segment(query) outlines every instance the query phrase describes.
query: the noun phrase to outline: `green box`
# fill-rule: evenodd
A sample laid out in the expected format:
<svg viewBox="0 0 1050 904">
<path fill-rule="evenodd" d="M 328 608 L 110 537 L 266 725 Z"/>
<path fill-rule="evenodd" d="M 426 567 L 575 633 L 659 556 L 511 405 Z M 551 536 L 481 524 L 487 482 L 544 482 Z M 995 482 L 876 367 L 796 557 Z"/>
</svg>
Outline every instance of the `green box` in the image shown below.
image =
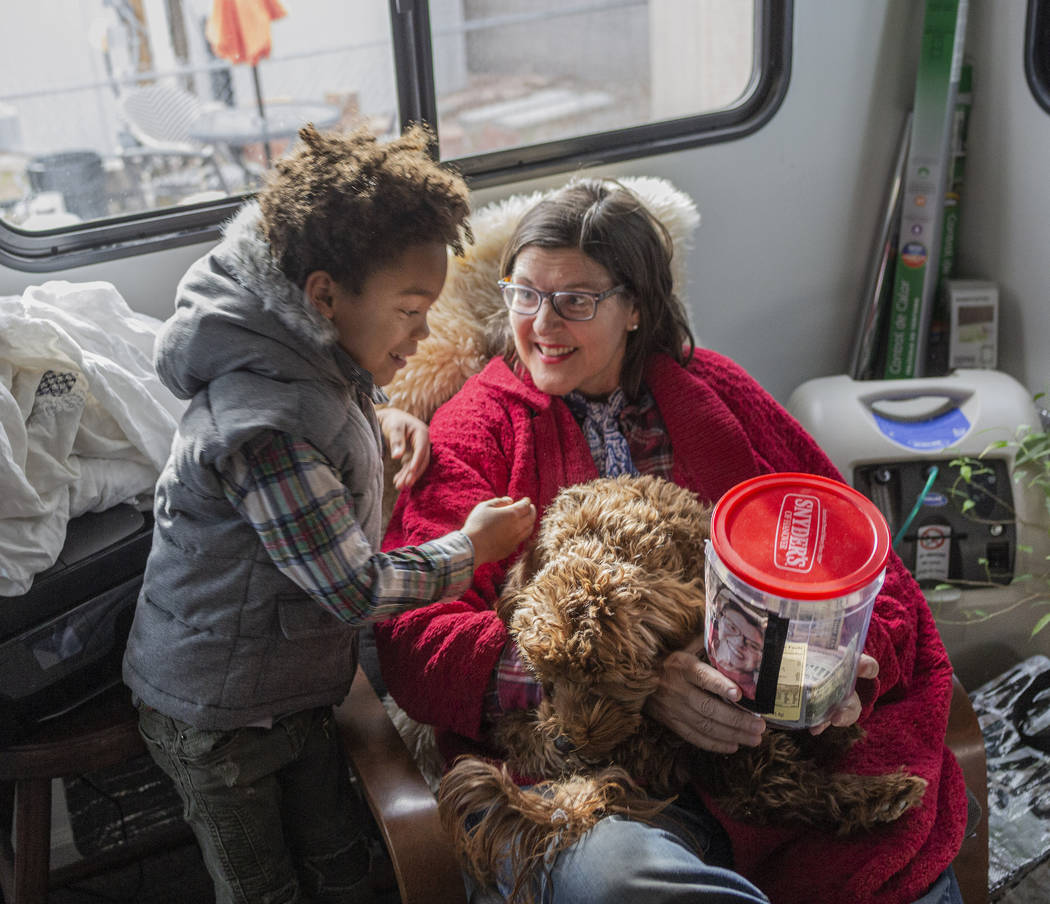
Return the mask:
<svg viewBox="0 0 1050 904">
<path fill-rule="evenodd" d="M 887 380 L 924 376 L 927 339 L 936 289 L 940 276 L 940 251 L 945 197 L 950 176 L 952 130 L 962 63 L 968 0 L 926 0 L 922 44 L 914 99 L 912 132 L 905 175 L 900 234 L 888 323 L 884 376 Z"/>
<path fill-rule="evenodd" d="M 950 314 L 946 282 L 956 275 L 955 264 L 960 222 L 965 171 L 967 137 L 972 99 L 973 68 L 971 63 L 964 62 L 961 72 L 952 127 L 950 173 L 944 203 L 941 240 L 939 281 L 934 297 L 928 338 L 927 361 L 927 376 L 939 376 L 948 372 Z"/>
</svg>

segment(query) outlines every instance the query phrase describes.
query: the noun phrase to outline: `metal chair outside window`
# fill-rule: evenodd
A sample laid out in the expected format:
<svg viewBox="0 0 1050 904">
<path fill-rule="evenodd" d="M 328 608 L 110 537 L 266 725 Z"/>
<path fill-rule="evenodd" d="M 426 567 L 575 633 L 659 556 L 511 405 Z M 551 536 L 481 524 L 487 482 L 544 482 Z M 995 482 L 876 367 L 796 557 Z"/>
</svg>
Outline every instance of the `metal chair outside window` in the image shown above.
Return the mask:
<svg viewBox="0 0 1050 904">
<path fill-rule="evenodd" d="M 155 84 L 147 87 L 133 89 L 123 94 L 120 100 L 120 109 L 133 145 L 121 149 L 120 154 L 127 167 L 137 174 L 147 204 L 155 207 L 161 197 L 179 197 L 182 201 L 210 190 L 226 196 L 230 194 L 230 185 L 222 170 L 222 158 L 215 146 L 194 141 L 191 137 L 192 125 L 202 113 L 202 102 L 193 94 L 175 85 Z"/>
</svg>

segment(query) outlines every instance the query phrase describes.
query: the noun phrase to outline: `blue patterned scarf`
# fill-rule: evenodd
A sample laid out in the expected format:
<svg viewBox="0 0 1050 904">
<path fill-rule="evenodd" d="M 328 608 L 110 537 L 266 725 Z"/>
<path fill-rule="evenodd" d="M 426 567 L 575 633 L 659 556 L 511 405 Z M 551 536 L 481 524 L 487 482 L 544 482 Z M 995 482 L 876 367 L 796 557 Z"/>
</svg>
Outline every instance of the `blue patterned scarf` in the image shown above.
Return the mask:
<svg viewBox="0 0 1050 904">
<path fill-rule="evenodd" d="M 623 474 L 639 474 L 632 461 L 628 442 L 620 428 L 619 418 L 627 402 L 622 389 L 618 388 L 604 401 L 589 400 L 576 390 L 563 397 L 575 418 L 579 422 L 599 473 L 606 478 Z"/>
</svg>

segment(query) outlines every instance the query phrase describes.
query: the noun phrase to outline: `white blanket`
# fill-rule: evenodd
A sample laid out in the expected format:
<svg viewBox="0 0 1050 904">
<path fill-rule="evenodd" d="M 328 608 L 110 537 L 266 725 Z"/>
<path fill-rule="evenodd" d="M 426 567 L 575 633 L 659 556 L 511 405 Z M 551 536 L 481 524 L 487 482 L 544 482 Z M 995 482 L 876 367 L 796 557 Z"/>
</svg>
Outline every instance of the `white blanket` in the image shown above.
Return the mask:
<svg viewBox="0 0 1050 904">
<path fill-rule="evenodd" d="M 0 297 L 0 596 L 22 595 L 30 588 L 34 575 L 54 564 L 63 546 L 68 519 L 90 511 L 100 511 L 122 502 L 145 505 L 168 455 L 171 440 L 185 403 L 175 398 L 159 381 L 152 365 L 153 343 L 162 321 L 133 312 L 111 284 L 54 281 L 30 288 L 21 296 Z"/>
</svg>

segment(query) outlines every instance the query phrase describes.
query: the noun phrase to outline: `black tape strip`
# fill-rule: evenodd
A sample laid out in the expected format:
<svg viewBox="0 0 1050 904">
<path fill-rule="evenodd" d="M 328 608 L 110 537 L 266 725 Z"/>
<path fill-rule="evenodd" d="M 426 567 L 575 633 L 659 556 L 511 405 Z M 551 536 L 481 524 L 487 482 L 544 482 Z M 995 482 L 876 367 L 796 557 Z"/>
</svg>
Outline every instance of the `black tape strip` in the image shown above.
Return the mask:
<svg viewBox="0 0 1050 904">
<path fill-rule="evenodd" d="M 756 685 L 755 706 L 756 712 L 769 713 L 774 710 L 777 688 L 781 665 L 790 619 L 769 613 L 764 634 L 762 658 Z"/>
</svg>

